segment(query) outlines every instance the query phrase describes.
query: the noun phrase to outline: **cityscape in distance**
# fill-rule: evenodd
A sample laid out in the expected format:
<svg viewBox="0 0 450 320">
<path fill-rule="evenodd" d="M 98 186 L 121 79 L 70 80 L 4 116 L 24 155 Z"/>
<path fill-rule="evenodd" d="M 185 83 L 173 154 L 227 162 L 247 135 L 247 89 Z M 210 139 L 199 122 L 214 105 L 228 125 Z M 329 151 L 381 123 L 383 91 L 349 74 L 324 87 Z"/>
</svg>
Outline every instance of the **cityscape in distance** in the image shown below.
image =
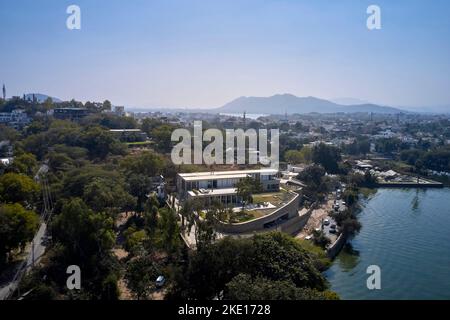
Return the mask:
<svg viewBox="0 0 450 320">
<path fill-rule="evenodd" d="M 6 1 L 0 13 L 0 38 L 9 45 L 0 48 L 0 307 L 14 300 L 29 301 L 113 301 L 136 300 L 160 308 L 175 316 L 194 317 L 277 315 L 280 301 L 317 301 L 334 307 L 344 300 L 437 300 L 450 301 L 450 76 L 450 2 L 417 0 L 379 1 L 205 1 L 90 1 L 60 2 L 44 1 Z"/>
</svg>

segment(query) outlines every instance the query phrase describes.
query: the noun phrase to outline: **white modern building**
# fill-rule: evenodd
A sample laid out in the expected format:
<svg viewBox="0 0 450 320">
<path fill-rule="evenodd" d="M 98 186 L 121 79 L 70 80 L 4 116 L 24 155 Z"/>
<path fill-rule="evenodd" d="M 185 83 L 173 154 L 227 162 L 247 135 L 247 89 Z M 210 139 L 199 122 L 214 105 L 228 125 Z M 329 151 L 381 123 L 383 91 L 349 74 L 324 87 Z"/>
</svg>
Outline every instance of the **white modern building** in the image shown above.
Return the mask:
<svg viewBox="0 0 450 320">
<path fill-rule="evenodd" d="M 12 110 L 12 112 L 1 112 L 0 115 L 0 124 L 5 124 L 12 127 L 17 128 L 23 127 L 31 122 L 31 119 L 29 118 L 24 110 Z"/>
<path fill-rule="evenodd" d="M 264 192 L 274 192 L 279 191 L 279 181 L 276 177 L 279 172 L 275 169 L 255 169 L 253 170 L 221 171 L 207 172 L 181 173 L 177 174 L 177 191 L 180 199 L 193 198 L 200 198 L 219 201 L 226 205 L 239 203 L 240 202 L 236 194 L 236 185 L 242 178 L 250 177 L 260 182 Z"/>
</svg>

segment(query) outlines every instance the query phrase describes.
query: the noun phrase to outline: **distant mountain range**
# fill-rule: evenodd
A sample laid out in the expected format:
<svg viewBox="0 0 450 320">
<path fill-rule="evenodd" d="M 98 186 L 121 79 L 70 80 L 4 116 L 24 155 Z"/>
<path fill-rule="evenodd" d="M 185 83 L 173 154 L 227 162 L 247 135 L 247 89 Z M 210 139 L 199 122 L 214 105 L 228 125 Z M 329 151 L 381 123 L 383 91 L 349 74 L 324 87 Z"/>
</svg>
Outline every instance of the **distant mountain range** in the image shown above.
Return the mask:
<svg viewBox="0 0 450 320">
<path fill-rule="evenodd" d="M 308 97 L 300 97 L 290 94 L 278 94 L 268 97 L 240 97 L 218 108 L 168 108 L 164 107 L 136 108 L 129 107 L 125 108 L 130 111 L 141 112 L 148 111 L 175 112 L 208 113 L 212 114 L 217 113 L 240 113 L 244 112 L 258 114 L 286 114 L 324 113 L 370 113 L 370 112 L 382 114 L 413 113 L 450 113 L 450 106 L 428 107 L 396 107 L 384 106 L 367 102 L 363 100 L 352 98 L 338 98 L 330 100 L 322 99 L 310 96 Z M 43 102 L 50 97 L 55 102 L 63 102 L 58 98 L 39 93 L 34 93 L 36 98 L 39 102 Z M 26 94 L 25 99 L 33 99 L 33 93 Z"/>
<path fill-rule="evenodd" d="M 358 105 L 367 104 L 371 104 L 370 102 L 363 100 L 355 98 L 347 97 L 340 97 L 342 98 L 327 99 L 330 101 L 337 104 L 342 105 Z"/>
<path fill-rule="evenodd" d="M 51 98 L 53 102 L 63 102 L 60 99 L 43 94 L 37 93 L 28 93 L 30 94 L 25 94 L 25 99 L 28 100 L 32 100 L 34 95 L 38 102 L 41 103 L 46 101 L 48 99 L 46 98 Z"/>
<path fill-rule="evenodd" d="M 328 100 L 311 97 L 299 97 L 289 94 L 278 94 L 270 97 L 240 97 L 215 110 L 221 113 L 241 113 L 245 111 L 248 113 L 269 114 L 292 114 L 296 113 L 300 114 L 309 113 L 354 113 L 361 112 L 368 113 L 372 112 L 374 113 L 393 114 L 409 111 L 387 106 L 383 106 L 367 103 L 364 104 L 350 105 L 339 104 Z"/>
</svg>

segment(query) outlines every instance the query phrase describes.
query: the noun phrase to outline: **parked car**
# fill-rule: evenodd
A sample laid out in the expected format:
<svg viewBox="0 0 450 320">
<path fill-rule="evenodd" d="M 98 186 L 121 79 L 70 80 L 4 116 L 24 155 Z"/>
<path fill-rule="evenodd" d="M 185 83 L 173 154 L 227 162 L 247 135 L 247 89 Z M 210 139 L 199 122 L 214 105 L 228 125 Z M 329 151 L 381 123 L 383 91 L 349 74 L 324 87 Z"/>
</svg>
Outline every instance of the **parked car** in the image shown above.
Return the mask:
<svg viewBox="0 0 450 320">
<path fill-rule="evenodd" d="M 310 240 L 314 237 L 311 235 L 309 235 L 305 237 L 305 240 Z"/>
<path fill-rule="evenodd" d="M 330 223 L 329 219 L 325 219 L 323 222 L 324 225 L 329 225 Z"/>
<path fill-rule="evenodd" d="M 155 283 L 157 288 L 159 288 L 163 287 L 166 281 L 165 277 L 161 275 L 159 276 L 158 276 Z"/>
</svg>

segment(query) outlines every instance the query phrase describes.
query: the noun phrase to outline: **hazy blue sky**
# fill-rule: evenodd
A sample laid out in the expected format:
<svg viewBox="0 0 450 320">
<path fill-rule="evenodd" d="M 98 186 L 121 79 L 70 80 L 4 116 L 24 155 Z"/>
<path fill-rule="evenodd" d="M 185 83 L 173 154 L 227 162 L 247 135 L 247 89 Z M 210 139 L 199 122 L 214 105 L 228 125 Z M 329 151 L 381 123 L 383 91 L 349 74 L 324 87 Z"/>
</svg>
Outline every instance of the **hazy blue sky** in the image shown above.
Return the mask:
<svg viewBox="0 0 450 320">
<path fill-rule="evenodd" d="M 290 93 L 300 96 L 315 96 L 324 98 L 351 97 L 392 105 L 450 105 L 450 0 L 398 0 L 394 1 L 366 0 L 242 0 L 238 1 L 228 0 L 82 0 L 1 0 L 0 13 L 0 83 L 6 83 L 8 95 L 20 95 L 26 92 L 46 93 L 63 99 L 75 98 L 81 100 L 101 101 L 107 98 L 117 105 L 138 106 L 216 107 L 240 96 L 267 96 L 278 93 Z M 369 31 L 366 27 L 366 10 L 369 4 L 378 4 L 382 10 L 382 30 Z M 66 7 L 74 3 L 81 7 L 82 30 L 69 31 L 66 27 Z"/>
</svg>

